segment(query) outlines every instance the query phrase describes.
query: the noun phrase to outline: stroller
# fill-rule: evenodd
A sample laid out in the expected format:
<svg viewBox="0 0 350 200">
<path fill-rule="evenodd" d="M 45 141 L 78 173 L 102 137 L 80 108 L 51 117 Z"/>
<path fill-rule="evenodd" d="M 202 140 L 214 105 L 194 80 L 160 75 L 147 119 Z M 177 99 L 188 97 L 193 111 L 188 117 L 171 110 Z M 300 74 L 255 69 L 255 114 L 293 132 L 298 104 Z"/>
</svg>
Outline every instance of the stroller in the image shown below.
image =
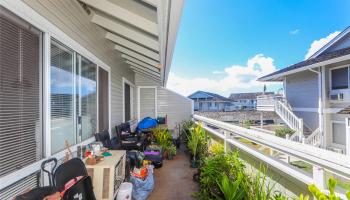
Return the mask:
<svg viewBox="0 0 350 200">
<path fill-rule="evenodd" d="M 50 186 L 36 188 L 26 193 L 16 197 L 15 200 L 33 200 L 44 199 L 44 197 L 54 194 L 58 192 L 62 200 L 96 200 L 93 190 L 91 177 L 88 174 L 85 166 L 81 159 L 77 158 L 74 158 L 64 163 L 55 169 L 57 165 L 57 158 L 52 158 L 47 160 L 42 163 L 41 168 L 43 172 L 48 174 Z M 50 163 L 54 163 L 51 171 L 46 170 L 45 167 Z"/>
</svg>

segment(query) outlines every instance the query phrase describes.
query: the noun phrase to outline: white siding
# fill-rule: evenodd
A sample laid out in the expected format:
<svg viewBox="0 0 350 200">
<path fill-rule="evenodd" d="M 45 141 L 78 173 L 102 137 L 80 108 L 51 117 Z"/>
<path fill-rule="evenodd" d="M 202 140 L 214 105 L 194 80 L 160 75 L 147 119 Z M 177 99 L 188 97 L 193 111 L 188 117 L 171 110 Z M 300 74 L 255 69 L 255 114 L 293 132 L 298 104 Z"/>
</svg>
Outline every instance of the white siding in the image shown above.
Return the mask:
<svg viewBox="0 0 350 200">
<path fill-rule="evenodd" d="M 113 44 L 106 39 L 104 37 L 106 33 L 103 29 L 90 22 L 91 15 L 90 17 L 80 5 L 78 1 L 57 0 L 53 1 L 43 0 L 24 0 L 24 2 L 56 26 L 71 38 L 77 42 L 105 63 L 111 67 L 111 127 L 114 128 L 114 126 L 122 122 L 122 93 L 123 95 L 122 86 L 122 77 L 126 77 L 129 81 L 134 82 L 134 73 L 120 59 L 119 53 L 113 49 Z"/>
<path fill-rule="evenodd" d="M 158 112 L 158 116 L 163 116 L 167 115 L 168 125 L 169 129 L 174 129 L 175 126 L 181 122 L 185 121 L 186 120 L 190 120 L 192 113 L 192 100 L 187 98 L 172 91 L 162 87 L 158 87 L 158 91 L 157 92 L 158 96 L 157 103 Z"/>
<path fill-rule="evenodd" d="M 309 71 L 302 71 L 304 72 L 297 73 L 287 76 L 286 87 L 286 96 L 287 100 L 292 107 L 295 108 L 318 108 L 318 76 L 316 73 Z"/>
<path fill-rule="evenodd" d="M 140 120 L 141 120 L 146 117 L 156 118 L 157 117 L 156 110 L 156 88 L 140 88 Z"/>
<path fill-rule="evenodd" d="M 144 77 L 144 76 L 137 73 L 135 73 L 135 85 L 138 86 L 158 86 L 161 84 L 157 82 L 150 78 L 146 77 Z"/>
</svg>

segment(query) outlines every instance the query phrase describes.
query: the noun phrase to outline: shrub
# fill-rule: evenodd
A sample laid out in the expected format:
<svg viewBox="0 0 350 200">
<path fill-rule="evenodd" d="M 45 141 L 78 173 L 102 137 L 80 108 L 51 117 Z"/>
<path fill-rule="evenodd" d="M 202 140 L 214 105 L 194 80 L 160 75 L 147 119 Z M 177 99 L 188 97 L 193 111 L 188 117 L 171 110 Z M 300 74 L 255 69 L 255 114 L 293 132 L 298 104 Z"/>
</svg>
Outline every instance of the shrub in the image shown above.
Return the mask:
<svg viewBox="0 0 350 200">
<path fill-rule="evenodd" d="M 248 128 L 249 130 L 250 126 L 252 126 L 253 122 L 252 120 L 244 120 L 243 123 L 243 127 Z"/>
<path fill-rule="evenodd" d="M 191 153 L 193 157 L 193 165 L 191 166 L 195 167 L 196 163 L 198 163 L 198 160 L 202 159 L 204 156 L 205 158 L 208 153 L 208 150 L 209 138 L 205 130 L 203 129 L 201 124 L 198 124 L 198 125 L 191 129 L 190 130 L 190 134 L 188 137 L 188 141 L 187 146 Z"/>
<path fill-rule="evenodd" d="M 285 138 L 287 134 L 290 135 L 291 135 L 295 133 L 295 131 L 289 128 L 279 128 L 275 130 L 275 135 L 282 138 Z"/>
<path fill-rule="evenodd" d="M 156 128 L 153 129 L 153 134 L 157 143 L 161 146 L 163 150 L 168 150 L 166 149 L 172 145 L 172 136 L 168 129 Z"/>
</svg>

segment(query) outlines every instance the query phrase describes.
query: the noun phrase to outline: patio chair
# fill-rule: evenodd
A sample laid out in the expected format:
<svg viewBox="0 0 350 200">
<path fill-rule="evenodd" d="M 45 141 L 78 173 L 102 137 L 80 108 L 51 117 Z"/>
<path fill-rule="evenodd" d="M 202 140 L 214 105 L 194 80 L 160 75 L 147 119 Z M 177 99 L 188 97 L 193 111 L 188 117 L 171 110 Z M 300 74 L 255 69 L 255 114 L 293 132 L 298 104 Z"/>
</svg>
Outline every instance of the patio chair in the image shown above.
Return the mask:
<svg viewBox="0 0 350 200">
<path fill-rule="evenodd" d="M 118 150 L 122 148 L 118 145 L 118 144 L 117 138 L 113 137 L 111 140 L 108 130 L 105 130 L 99 133 L 96 133 L 95 136 L 96 141 L 102 142 L 103 146 L 106 148 L 113 150 Z"/>
<path fill-rule="evenodd" d="M 141 133 L 131 133 L 130 126 L 128 123 L 123 123 L 117 126 L 116 127 L 117 139 L 122 149 L 129 150 L 143 150 L 144 146 L 145 138 Z"/>
</svg>

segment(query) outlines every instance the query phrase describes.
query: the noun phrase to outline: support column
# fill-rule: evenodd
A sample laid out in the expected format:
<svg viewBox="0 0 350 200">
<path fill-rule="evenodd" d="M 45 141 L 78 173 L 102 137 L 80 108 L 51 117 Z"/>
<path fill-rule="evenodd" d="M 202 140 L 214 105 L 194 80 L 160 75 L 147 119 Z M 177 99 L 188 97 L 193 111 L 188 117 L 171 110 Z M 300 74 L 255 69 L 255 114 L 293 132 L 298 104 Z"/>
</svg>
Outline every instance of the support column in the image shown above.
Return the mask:
<svg viewBox="0 0 350 200">
<path fill-rule="evenodd" d="M 325 77 L 325 66 L 321 66 L 321 71 L 319 75 L 319 119 L 320 137 L 320 144 L 321 148 L 326 148 L 326 144 L 325 122 L 325 117 L 324 113 L 326 97 Z"/>
<path fill-rule="evenodd" d="M 227 151 L 227 142 L 228 136 L 227 138 L 228 134 L 228 133 L 225 129 L 224 132 L 224 137 L 225 135 L 224 144 L 224 150 L 225 154 Z"/>
<path fill-rule="evenodd" d="M 350 117 L 346 118 L 345 118 L 346 134 L 346 155 L 349 156 L 350 156 Z"/>
<path fill-rule="evenodd" d="M 325 170 L 321 167 L 317 166 L 313 166 L 313 180 L 315 185 L 321 190 L 327 189 L 326 182 L 325 174 Z"/>
</svg>

